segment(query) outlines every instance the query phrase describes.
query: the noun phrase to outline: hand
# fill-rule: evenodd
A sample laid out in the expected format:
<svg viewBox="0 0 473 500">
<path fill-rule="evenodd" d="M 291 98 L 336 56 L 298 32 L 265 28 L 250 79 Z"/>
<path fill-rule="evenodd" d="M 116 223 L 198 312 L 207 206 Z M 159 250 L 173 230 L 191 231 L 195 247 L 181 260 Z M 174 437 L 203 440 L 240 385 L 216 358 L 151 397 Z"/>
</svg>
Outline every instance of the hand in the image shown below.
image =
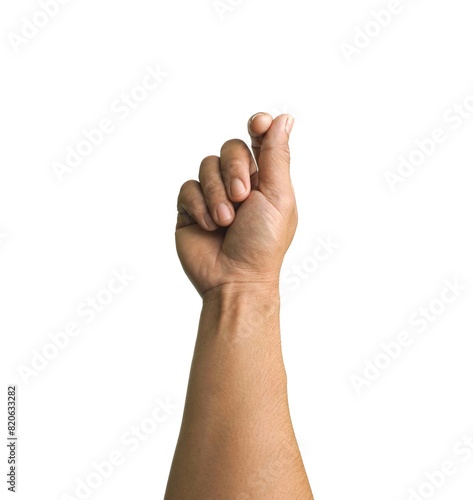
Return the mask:
<svg viewBox="0 0 473 500">
<path fill-rule="evenodd" d="M 258 113 L 249 120 L 248 125 L 254 156 L 243 141 L 236 139 L 225 142 L 221 149 L 220 157 L 210 155 L 202 161 L 199 173 L 199 182 L 191 180 L 182 185 L 178 199 L 178 216 L 176 228 L 176 247 L 183 269 L 202 297 L 213 288 L 234 285 L 242 289 L 278 287 L 280 269 L 285 254 L 293 238 L 297 224 L 297 210 L 290 175 L 290 155 L 288 142 L 294 119 L 289 115 L 281 115 L 274 119 L 267 113 Z"/>
</svg>

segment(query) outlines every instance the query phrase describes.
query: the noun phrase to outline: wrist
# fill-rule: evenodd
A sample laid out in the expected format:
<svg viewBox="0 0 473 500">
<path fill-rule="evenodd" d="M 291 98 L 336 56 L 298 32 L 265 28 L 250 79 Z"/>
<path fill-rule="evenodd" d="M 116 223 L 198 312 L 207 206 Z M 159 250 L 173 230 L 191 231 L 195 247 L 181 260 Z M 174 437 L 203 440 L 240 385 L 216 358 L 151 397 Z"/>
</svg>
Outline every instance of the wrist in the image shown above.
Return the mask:
<svg viewBox="0 0 473 500">
<path fill-rule="evenodd" d="M 235 301 L 252 303 L 267 300 L 279 300 L 279 282 L 277 280 L 264 282 L 239 282 L 222 284 L 211 288 L 205 291 L 202 296 L 204 306 L 214 303 L 219 303 L 223 305 L 229 301 Z"/>
<path fill-rule="evenodd" d="M 205 322 L 209 321 L 217 326 L 220 335 L 222 335 L 233 344 L 245 340 L 265 341 L 269 338 L 279 343 L 279 314 L 280 306 L 279 287 L 277 283 L 234 283 L 217 286 L 204 293 L 203 298 L 203 304 L 202 317 Z"/>
</svg>

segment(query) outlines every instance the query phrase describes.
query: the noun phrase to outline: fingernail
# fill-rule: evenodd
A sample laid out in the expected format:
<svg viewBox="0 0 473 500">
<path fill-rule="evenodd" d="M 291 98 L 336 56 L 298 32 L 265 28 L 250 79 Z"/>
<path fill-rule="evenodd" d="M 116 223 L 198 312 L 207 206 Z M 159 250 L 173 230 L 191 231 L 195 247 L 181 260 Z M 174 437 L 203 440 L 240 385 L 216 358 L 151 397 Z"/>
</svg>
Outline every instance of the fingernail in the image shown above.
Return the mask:
<svg viewBox="0 0 473 500">
<path fill-rule="evenodd" d="M 260 116 L 264 116 L 266 114 L 261 112 L 256 114 L 251 118 L 251 122 L 253 122 L 254 121 L 256 117 Z"/>
<path fill-rule="evenodd" d="M 217 207 L 217 215 L 220 222 L 224 222 L 231 218 L 232 217 L 232 213 L 230 209 L 226 204 L 222 203 Z"/>
<path fill-rule="evenodd" d="M 209 228 L 214 229 L 217 227 L 211 216 L 207 212 L 204 217 L 204 220 L 206 224 Z"/>
<path fill-rule="evenodd" d="M 239 179 L 234 179 L 231 183 L 231 192 L 234 197 L 240 196 L 241 195 L 246 192 L 246 188 L 243 182 Z"/>
<path fill-rule="evenodd" d="M 294 123 L 294 118 L 290 115 L 289 115 L 286 122 L 286 130 L 287 134 L 290 134 L 292 130 Z"/>
</svg>

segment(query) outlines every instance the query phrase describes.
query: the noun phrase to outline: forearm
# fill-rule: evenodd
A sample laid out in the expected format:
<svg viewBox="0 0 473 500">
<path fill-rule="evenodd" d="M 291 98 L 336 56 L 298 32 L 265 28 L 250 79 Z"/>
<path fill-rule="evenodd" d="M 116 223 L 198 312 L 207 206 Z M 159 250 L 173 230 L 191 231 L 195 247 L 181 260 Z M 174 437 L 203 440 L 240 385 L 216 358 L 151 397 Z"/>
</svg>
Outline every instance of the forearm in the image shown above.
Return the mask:
<svg viewBox="0 0 473 500">
<path fill-rule="evenodd" d="M 287 397 L 286 375 L 281 352 L 279 321 L 279 295 L 276 287 L 247 290 L 233 287 L 214 290 L 205 296 L 191 370 L 183 421 L 169 480 L 166 499 L 219 499 L 312 498 L 290 419 Z"/>
</svg>

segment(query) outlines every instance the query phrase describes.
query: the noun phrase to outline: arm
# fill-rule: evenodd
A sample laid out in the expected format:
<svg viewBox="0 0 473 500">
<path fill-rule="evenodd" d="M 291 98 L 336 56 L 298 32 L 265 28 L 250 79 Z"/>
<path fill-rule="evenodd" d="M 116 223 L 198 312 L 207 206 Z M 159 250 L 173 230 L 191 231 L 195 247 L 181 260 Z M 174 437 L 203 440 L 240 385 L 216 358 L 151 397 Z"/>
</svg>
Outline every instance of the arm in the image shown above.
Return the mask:
<svg viewBox="0 0 473 500">
<path fill-rule="evenodd" d="M 297 222 L 297 214 L 289 171 L 287 114 L 273 120 L 264 113 L 248 123 L 255 159 L 242 141 L 229 141 L 222 146 L 221 157 L 208 157 L 202 163 L 198 182 L 185 183 L 178 199 L 177 249 L 185 271 L 204 299 L 189 382 L 183 420 L 165 496 L 166 500 L 197 499 L 313 499 L 293 430 L 288 407 L 286 375 L 281 350 L 279 320 L 279 273 L 284 255 L 293 237 Z M 221 203 L 228 204 L 230 217 L 222 219 Z M 244 189 L 238 192 L 233 189 L 236 177 L 242 181 Z"/>
</svg>

